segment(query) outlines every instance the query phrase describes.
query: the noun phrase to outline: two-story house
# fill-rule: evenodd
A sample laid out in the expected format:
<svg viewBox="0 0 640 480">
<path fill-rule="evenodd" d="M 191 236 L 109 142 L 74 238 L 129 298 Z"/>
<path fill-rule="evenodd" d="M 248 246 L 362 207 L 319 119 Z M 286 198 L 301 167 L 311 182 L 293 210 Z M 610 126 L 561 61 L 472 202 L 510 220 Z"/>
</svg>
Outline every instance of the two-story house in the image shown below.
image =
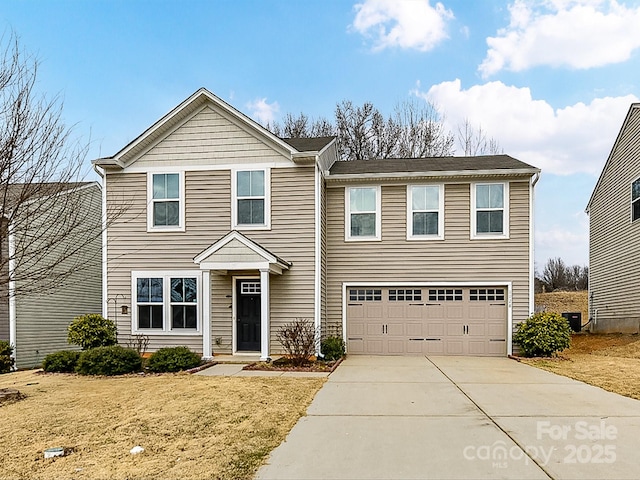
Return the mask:
<svg viewBox="0 0 640 480">
<path fill-rule="evenodd" d="M 135 335 L 148 335 L 151 349 L 184 344 L 210 358 L 214 354 L 258 353 L 264 358 L 281 351 L 275 335 L 280 327 L 298 318 L 312 319 L 319 332 L 343 334 L 349 354 L 439 354 L 506 355 L 512 352 L 511 335 L 514 323 L 525 320 L 533 310 L 533 190 L 540 170 L 506 155 L 339 162 L 334 138 L 280 139 L 205 89 L 199 90 L 112 157 L 93 161 L 103 178 L 105 210 L 126 202 L 126 212 L 104 231 L 104 280 L 105 316 L 109 299 L 116 299 L 123 308 L 117 319 L 120 341 Z"/>
</svg>

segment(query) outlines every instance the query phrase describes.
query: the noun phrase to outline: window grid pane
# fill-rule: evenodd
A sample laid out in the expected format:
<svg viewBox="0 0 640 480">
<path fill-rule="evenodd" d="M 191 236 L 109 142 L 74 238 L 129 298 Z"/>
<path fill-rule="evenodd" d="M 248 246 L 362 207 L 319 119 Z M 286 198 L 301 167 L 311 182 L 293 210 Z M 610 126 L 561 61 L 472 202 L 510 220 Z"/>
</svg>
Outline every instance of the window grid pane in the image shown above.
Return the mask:
<svg viewBox="0 0 640 480">
<path fill-rule="evenodd" d="M 257 171 L 240 171 L 236 172 L 237 178 L 237 224 L 242 225 L 265 225 L 265 172 L 261 170 Z"/>
<path fill-rule="evenodd" d="M 365 213 L 363 214 L 351 214 L 351 237 L 366 236 L 376 236 L 376 213 Z"/>
</svg>

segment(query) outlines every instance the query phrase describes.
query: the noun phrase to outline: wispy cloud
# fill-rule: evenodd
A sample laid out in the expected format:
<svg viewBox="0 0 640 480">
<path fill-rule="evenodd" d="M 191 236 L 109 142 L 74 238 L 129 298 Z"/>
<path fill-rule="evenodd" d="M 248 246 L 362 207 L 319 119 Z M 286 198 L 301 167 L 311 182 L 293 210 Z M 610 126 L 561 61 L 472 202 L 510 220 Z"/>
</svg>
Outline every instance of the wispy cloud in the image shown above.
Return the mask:
<svg viewBox="0 0 640 480">
<path fill-rule="evenodd" d="M 444 108 L 445 122 L 453 131 L 467 119 L 474 125 L 481 125 L 487 136 L 495 138 L 508 154 L 541 168 L 546 172 L 564 175 L 575 173 L 587 173 L 595 175 L 600 171 L 610 151 L 630 104 L 639 100 L 633 95 L 597 98 L 586 104 L 581 102 L 555 110 L 546 100 L 534 99 L 529 88 L 510 86 L 498 81 L 473 86 L 463 90 L 459 79 L 434 85 L 426 93 L 418 87 L 413 93 Z"/>
<path fill-rule="evenodd" d="M 633 51 L 640 48 L 640 6 L 629 7 L 614 0 L 517 0 L 509 6 L 510 24 L 497 32 L 497 36 L 487 38 L 488 50 L 486 57 L 479 67 L 479 71 L 485 78 L 502 70 L 521 71 L 540 65 L 585 69 L 623 62 L 629 59 Z"/>
<path fill-rule="evenodd" d="M 355 5 L 356 16 L 351 27 L 368 39 L 372 39 L 374 51 L 395 47 L 425 51 L 430 50 L 447 38 L 447 22 L 454 18 L 453 12 L 439 2 L 432 7 L 429 0 L 367 0 Z"/>
<path fill-rule="evenodd" d="M 266 97 L 264 98 L 260 98 L 248 103 L 247 106 L 252 117 L 253 118 L 263 125 L 273 122 L 280 108 L 277 101 L 268 104 Z"/>
</svg>

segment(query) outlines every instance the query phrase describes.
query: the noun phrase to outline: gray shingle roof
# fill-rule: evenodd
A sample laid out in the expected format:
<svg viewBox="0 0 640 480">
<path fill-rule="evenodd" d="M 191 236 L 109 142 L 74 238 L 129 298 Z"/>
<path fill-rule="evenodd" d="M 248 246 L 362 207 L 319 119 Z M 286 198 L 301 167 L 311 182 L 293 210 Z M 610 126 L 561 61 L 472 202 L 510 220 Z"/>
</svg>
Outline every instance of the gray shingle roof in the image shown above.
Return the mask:
<svg viewBox="0 0 640 480">
<path fill-rule="evenodd" d="M 437 157 L 410 159 L 355 160 L 351 161 L 339 161 L 334 163 L 330 170 L 331 175 L 366 174 L 433 172 L 481 171 L 494 170 L 520 170 L 527 169 L 534 173 L 539 169 L 507 155 L 488 155 L 486 156 L 464 157 Z"/>
<path fill-rule="evenodd" d="M 282 140 L 300 152 L 311 152 L 320 151 L 328 145 L 336 137 L 314 137 L 310 138 L 283 138 Z"/>
</svg>

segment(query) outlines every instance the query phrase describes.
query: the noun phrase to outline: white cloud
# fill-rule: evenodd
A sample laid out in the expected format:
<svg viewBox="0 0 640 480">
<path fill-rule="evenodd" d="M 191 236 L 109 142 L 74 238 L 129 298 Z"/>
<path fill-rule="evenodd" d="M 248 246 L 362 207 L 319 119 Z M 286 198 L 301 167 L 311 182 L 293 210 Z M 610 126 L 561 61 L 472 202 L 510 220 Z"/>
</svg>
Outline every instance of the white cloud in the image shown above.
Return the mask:
<svg viewBox="0 0 640 480">
<path fill-rule="evenodd" d="M 640 6 L 628 7 L 613 0 L 517 0 L 509 6 L 510 16 L 510 25 L 498 31 L 496 36 L 487 38 L 489 50 L 479 69 L 484 78 L 504 69 L 519 71 L 541 65 L 586 69 L 628 60 L 634 50 L 640 48 Z"/>
<path fill-rule="evenodd" d="M 559 257 L 568 265 L 584 265 L 588 264 L 588 243 L 589 237 L 587 220 L 567 226 L 556 226 L 543 230 L 536 230 L 535 235 L 535 257 L 536 267 L 541 270 L 548 259 Z"/>
<path fill-rule="evenodd" d="M 467 118 L 472 125 L 480 125 L 487 135 L 496 139 L 507 154 L 538 167 L 547 172 L 564 175 L 581 172 L 597 175 L 608 156 L 631 103 L 639 100 L 634 96 L 596 98 L 588 104 L 580 103 L 556 109 L 544 100 L 533 99 L 529 88 L 509 86 L 498 81 L 474 86 L 464 91 L 459 79 L 434 85 L 426 92 L 416 89 L 414 94 L 443 107 L 446 125 L 454 132 Z"/>
<path fill-rule="evenodd" d="M 452 11 L 445 8 L 443 4 L 439 2 L 432 7 L 429 0 L 367 0 L 355 5 L 356 15 L 351 27 L 364 36 L 373 39 L 374 43 L 373 47 L 374 51 L 380 50 L 390 47 L 410 48 L 425 51 L 430 50 L 448 37 L 446 27 L 447 21 L 454 18 Z"/>
<path fill-rule="evenodd" d="M 248 103 L 247 107 L 250 111 L 253 118 L 263 125 L 273 122 L 277 113 L 279 112 L 279 104 L 275 101 L 271 103 L 267 103 L 267 99 L 266 98 L 261 98 Z"/>
</svg>

